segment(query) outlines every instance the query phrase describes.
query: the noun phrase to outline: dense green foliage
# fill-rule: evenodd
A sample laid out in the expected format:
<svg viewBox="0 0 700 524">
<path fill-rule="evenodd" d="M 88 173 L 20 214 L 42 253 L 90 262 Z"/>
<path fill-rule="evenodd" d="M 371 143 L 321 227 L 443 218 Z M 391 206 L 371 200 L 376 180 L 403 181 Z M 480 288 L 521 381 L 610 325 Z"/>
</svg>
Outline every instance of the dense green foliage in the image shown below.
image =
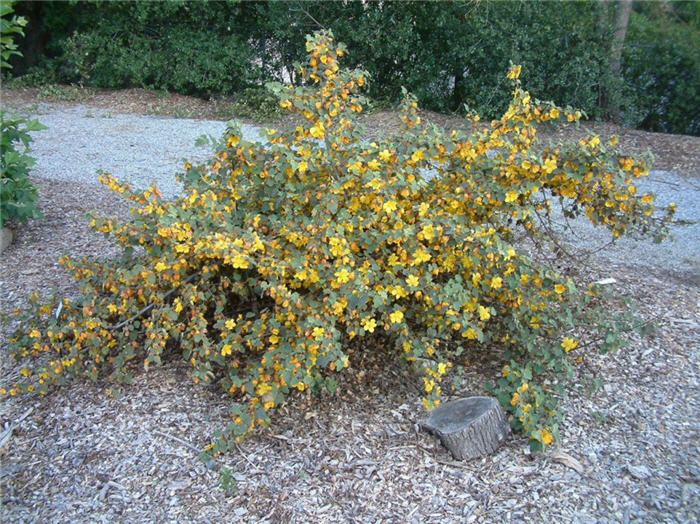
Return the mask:
<svg viewBox="0 0 700 524">
<path fill-rule="evenodd" d="M 38 193 L 36 188 L 29 179 L 29 170 L 35 161 L 28 153 L 31 140 L 30 131 L 37 131 L 47 128 L 34 119 L 27 119 L 11 115 L 4 110 L 0 110 L 0 226 L 5 225 L 7 221 L 14 219 L 23 222 L 30 218 L 42 216 L 37 206 Z"/>
<path fill-rule="evenodd" d="M 250 63 L 253 57 L 245 36 L 245 23 L 240 16 L 240 6 L 235 2 L 60 2 L 45 4 L 40 28 L 51 36 L 46 45 L 46 52 L 58 56 L 51 63 L 54 75 L 61 81 L 111 88 L 134 86 L 160 89 L 198 95 L 234 91 L 259 79 Z"/>
<path fill-rule="evenodd" d="M 668 13 L 660 17 L 653 17 L 648 14 L 633 12 L 625 52 L 625 79 L 628 87 L 634 95 L 627 108 L 627 124 L 652 131 L 700 135 L 700 33 L 697 22 L 688 23 L 674 19 Z M 700 2 L 694 2 L 695 18 L 700 17 Z"/>
<path fill-rule="evenodd" d="M 13 56 L 21 56 L 21 54 L 17 49 L 17 44 L 13 41 L 16 35 L 20 36 L 24 34 L 23 29 L 27 22 L 23 17 L 14 16 L 10 19 L 9 17 L 14 11 L 11 3 L 2 3 L 0 6 L 0 68 L 12 68 L 8 61 Z"/>
<path fill-rule="evenodd" d="M 557 401 L 565 395 L 585 344 L 605 351 L 618 345 L 618 329 L 606 308 L 597 307 L 598 291 L 593 284 L 578 286 L 517 247 L 516 237 L 525 233 L 538 243 L 548 237 L 539 226 L 558 201 L 568 216 L 584 215 L 614 235 L 664 235 L 673 207 L 660 217 L 654 215 L 653 194 L 637 194 L 635 181 L 649 172 L 644 162 L 617 153 L 614 138 L 605 144 L 594 134 L 574 143 L 535 147 L 538 124 L 555 120 L 578 121 L 581 111 L 535 100 L 520 84 L 520 66 L 510 67 L 511 102 L 501 118 L 467 132 L 448 132 L 421 122 L 416 98 L 404 92 L 400 133 L 366 143 L 355 118 L 367 101 L 358 93 L 367 83 L 367 72 L 338 66 L 347 53 L 324 31 L 307 40 L 308 58 L 299 70 L 305 85 L 272 86 L 281 107 L 302 116 L 304 122 L 289 131 L 264 129 L 270 143 L 248 142 L 234 126 L 227 131 L 214 157 L 205 165 L 185 165 L 185 193 L 173 201 L 161 197 L 156 187 L 138 193 L 108 174 L 101 181 L 133 202 L 130 222 L 96 216 L 91 224 L 123 248 L 123 257 L 111 260 L 65 258 L 62 262 L 79 281 L 82 294 L 77 300 L 55 297 L 44 304 L 35 296 L 9 341 L 10 353 L 19 360 L 35 360 L 21 371 L 23 379 L 0 390 L 13 395 L 23 391 L 45 392 L 72 376 L 128 380 L 135 366 L 158 365 L 166 354 L 177 354 L 190 364 L 194 382 L 217 383 L 235 399 L 230 423 L 206 451 L 220 453 L 258 426 L 270 422 L 269 413 L 296 390 L 337 387 L 333 375 L 363 353 L 377 353 L 411 362 L 421 373 L 427 409 L 440 403 L 443 377 L 471 353 L 487 354 L 502 361 L 502 376 L 489 386 L 512 416 L 513 427 L 525 433 L 537 449 L 552 442 L 558 431 Z"/>
<path fill-rule="evenodd" d="M 497 117 L 508 104 L 508 86 L 503 79 L 508 62 L 520 63 L 528 73 L 523 86 L 556 103 L 572 103 L 591 117 L 607 117 L 611 103 L 622 106 L 621 118 L 628 125 L 680 133 L 698 133 L 697 90 L 700 61 L 698 57 L 698 6 L 691 2 L 639 2 L 630 23 L 629 39 L 624 49 L 623 80 L 613 78 L 608 69 L 615 1 L 605 10 L 601 2 L 590 0 L 560 2 L 457 0 L 446 2 L 387 2 L 267 1 L 229 2 L 64 2 L 20 3 L 35 14 L 44 58 L 40 62 L 48 82 L 76 82 L 99 87 L 142 86 L 204 96 L 214 93 L 233 93 L 247 87 L 259 87 L 272 80 L 298 81 L 293 64 L 303 60 L 302 50 L 305 34 L 326 27 L 355 50 L 350 65 L 364 68 L 373 80 L 368 96 L 397 103 L 396 95 L 403 86 L 413 92 L 424 107 L 441 111 L 462 111 L 464 104 L 486 116 Z M 41 82 L 34 68 L 31 80 Z"/>
<path fill-rule="evenodd" d="M 36 120 L 15 116 L 2 109 L 0 113 L 0 228 L 13 219 L 23 222 L 30 218 L 42 216 L 36 204 L 38 197 L 37 188 L 29 181 L 29 170 L 35 160 L 28 154 L 31 137 L 29 132 L 46 128 Z M 13 40 L 14 35 L 22 35 L 26 20 L 18 16 L 9 17 L 13 12 L 12 5 L 3 3 L 0 7 L 0 67 L 5 68 L 12 68 L 7 59 L 14 55 L 20 55 Z"/>
</svg>

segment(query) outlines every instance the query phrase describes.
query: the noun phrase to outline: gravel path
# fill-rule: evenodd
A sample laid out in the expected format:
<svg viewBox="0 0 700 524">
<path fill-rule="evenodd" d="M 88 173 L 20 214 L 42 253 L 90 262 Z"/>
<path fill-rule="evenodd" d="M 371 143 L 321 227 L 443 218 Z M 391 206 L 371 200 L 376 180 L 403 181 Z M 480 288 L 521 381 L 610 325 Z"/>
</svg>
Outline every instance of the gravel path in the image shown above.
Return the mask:
<svg viewBox="0 0 700 524">
<path fill-rule="evenodd" d="M 601 250 L 596 253 L 596 257 L 612 263 L 664 272 L 691 285 L 700 286 L 700 179 L 682 176 L 668 171 L 652 170 L 649 176 L 642 179 L 637 183 L 639 193 L 654 192 L 657 196 L 657 205 L 665 206 L 673 202 L 677 205 L 676 222 L 671 229 L 671 236 L 659 244 L 649 240 L 641 241 L 623 237 L 617 240 L 615 244 L 605 247 L 611 241 L 611 235 L 603 228 L 593 226 L 584 216 L 568 222 L 560 218 L 557 223 L 569 246 L 575 250 Z"/>
<path fill-rule="evenodd" d="M 79 106 L 70 107 L 54 104 L 40 104 L 38 108 L 40 121 L 48 126 L 48 130 L 34 134 L 33 152 L 37 159 L 33 172 L 47 178 L 95 183 L 97 170 L 107 171 L 120 178 L 129 179 L 136 187 L 145 188 L 154 181 L 166 196 L 173 196 L 182 189 L 174 179 L 174 174 L 181 171 L 184 159 L 194 162 L 205 160 L 211 152 L 211 146 L 194 146 L 196 139 L 204 134 L 219 138 L 227 127 L 223 121 L 179 119 L 131 114 L 114 114 L 106 110 Z M 609 262 L 642 267 L 661 269 L 696 285 L 700 285 L 700 179 L 683 176 L 667 171 L 653 171 L 639 185 L 640 192 L 652 191 L 658 194 L 658 202 L 663 205 L 674 201 L 678 208 L 678 223 L 673 229 L 673 238 L 659 244 L 622 239 L 613 247 L 606 248 L 598 255 Z M 610 238 L 603 229 L 592 227 L 584 218 L 572 223 L 572 231 L 565 237 L 575 249 L 594 250 L 607 244 Z M 242 129 L 245 139 L 259 139 L 259 128 L 243 124 Z"/>
<path fill-rule="evenodd" d="M 49 129 L 33 134 L 32 151 L 37 160 L 33 170 L 35 174 L 48 178 L 97 183 L 97 170 L 107 171 L 121 179 L 128 179 L 135 187 L 144 189 L 154 181 L 165 196 L 173 196 L 181 191 L 181 185 L 175 181 L 174 174 L 183 171 L 183 160 L 193 162 L 204 161 L 212 151 L 211 146 L 195 146 L 195 141 L 204 134 L 220 138 L 226 127 L 226 122 L 175 118 L 130 114 L 115 114 L 105 110 L 79 106 L 66 106 L 43 104 L 39 106 L 39 121 Z M 243 124 L 242 129 L 245 139 L 258 139 L 258 128 Z"/>
</svg>

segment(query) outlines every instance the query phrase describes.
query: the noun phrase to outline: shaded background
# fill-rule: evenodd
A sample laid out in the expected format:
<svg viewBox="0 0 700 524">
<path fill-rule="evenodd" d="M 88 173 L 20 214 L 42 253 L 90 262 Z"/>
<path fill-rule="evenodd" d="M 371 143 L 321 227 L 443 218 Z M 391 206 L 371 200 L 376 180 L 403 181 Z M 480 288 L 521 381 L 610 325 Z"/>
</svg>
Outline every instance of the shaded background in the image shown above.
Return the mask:
<svg viewBox="0 0 700 524">
<path fill-rule="evenodd" d="M 297 83 L 294 64 L 304 58 L 305 35 L 324 27 L 332 30 L 337 40 L 347 44 L 349 51 L 344 65 L 368 70 L 372 78 L 368 94 L 379 105 L 393 105 L 404 86 L 415 94 L 424 108 L 445 112 L 464 111 L 465 104 L 489 119 L 500 114 L 510 99 L 505 75 L 511 61 L 523 65 L 523 86 L 539 98 L 583 109 L 589 117 L 610 120 L 643 130 L 700 135 L 700 1 L 592 1 L 556 2 L 468 0 L 441 2 L 224 1 L 187 2 L 55 1 L 13 3 L 16 14 L 29 19 L 24 38 L 15 38 L 24 57 L 13 56 L 12 79 L 5 74 L 5 86 L 34 86 L 50 84 L 72 84 L 108 88 L 143 87 L 203 97 L 238 95 L 265 103 L 264 83 L 275 80 Z M 632 6 L 625 28 L 619 72 L 615 66 L 614 39 L 619 10 Z"/>
</svg>

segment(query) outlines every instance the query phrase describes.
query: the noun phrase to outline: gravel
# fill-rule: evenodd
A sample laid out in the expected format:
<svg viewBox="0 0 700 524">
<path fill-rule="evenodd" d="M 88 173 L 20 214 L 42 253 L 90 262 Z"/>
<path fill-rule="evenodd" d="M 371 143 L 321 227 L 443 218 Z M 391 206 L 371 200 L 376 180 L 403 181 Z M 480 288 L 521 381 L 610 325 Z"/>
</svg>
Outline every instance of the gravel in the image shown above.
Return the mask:
<svg viewBox="0 0 700 524">
<path fill-rule="evenodd" d="M 37 160 L 33 173 L 48 178 L 96 183 L 97 170 L 104 170 L 122 179 L 129 179 L 136 188 L 145 188 L 154 181 L 166 197 L 172 197 L 181 191 L 181 186 L 173 176 L 181 171 L 184 159 L 194 163 L 204 161 L 212 152 L 211 145 L 195 146 L 196 139 L 205 134 L 219 139 L 226 128 L 226 123 L 221 121 L 184 119 L 134 114 L 114 114 L 108 111 L 79 105 L 71 107 L 54 104 L 39 104 L 39 120 L 50 129 L 34 134 L 33 153 Z M 622 238 L 615 245 L 601 250 L 597 255 L 604 260 L 637 267 L 658 269 L 700 286 L 700 181 L 693 177 L 685 177 L 669 171 L 655 170 L 638 184 L 640 192 L 652 191 L 657 193 L 659 205 L 676 202 L 678 223 L 672 228 L 672 237 L 661 244 Z M 610 236 L 605 230 L 591 226 L 585 218 L 570 223 L 570 230 L 561 222 L 560 231 L 567 231 L 564 238 L 574 250 L 597 250 L 609 242 Z M 261 140 L 259 127 L 242 125 L 243 137 L 250 140 Z"/>
<path fill-rule="evenodd" d="M 45 104 L 40 104 L 38 120 L 49 128 L 33 134 L 32 151 L 37 160 L 32 173 L 48 178 L 93 183 L 97 183 L 97 171 L 102 170 L 124 180 L 129 180 L 135 188 L 144 189 L 154 182 L 166 197 L 173 197 L 183 189 L 173 175 L 183 171 L 183 162 L 187 160 L 193 163 L 205 161 L 212 152 L 212 146 L 195 146 L 195 141 L 204 134 L 219 139 L 226 128 L 226 122 L 188 119 L 178 119 L 147 115 L 125 114 L 114 114 L 108 111 L 79 105 L 71 107 Z M 258 139 L 258 128 L 248 125 L 241 125 L 244 138 L 251 140 Z"/>
<path fill-rule="evenodd" d="M 597 251 L 596 256 L 601 259 L 612 263 L 645 269 L 659 270 L 685 282 L 700 286 L 700 180 L 696 178 L 684 177 L 669 171 L 652 170 L 648 177 L 640 179 L 637 185 L 639 194 L 650 192 L 656 193 L 656 205 L 664 207 L 673 202 L 677 205 L 676 222 L 672 227 L 670 236 L 662 242 L 656 243 L 651 240 L 636 240 L 629 238 L 619 238 L 612 246 L 607 246 L 612 238 L 607 230 L 593 226 L 584 216 L 569 222 L 560 217 L 557 222 L 559 231 L 564 233 L 567 244 L 574 250 Z"/>
</svg>

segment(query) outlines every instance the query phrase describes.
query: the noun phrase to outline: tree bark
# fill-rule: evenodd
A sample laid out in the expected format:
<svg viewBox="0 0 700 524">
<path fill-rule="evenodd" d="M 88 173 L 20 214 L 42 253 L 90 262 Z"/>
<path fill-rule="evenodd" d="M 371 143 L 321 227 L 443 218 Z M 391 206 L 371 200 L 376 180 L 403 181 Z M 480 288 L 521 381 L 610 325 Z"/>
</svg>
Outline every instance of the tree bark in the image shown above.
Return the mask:
<svg viewBox="0 0 700 524">
<path fill-rule="evenodd" d="M 616 77 L 619 77 L 621 73 L 621 63 L 622 51 L 626 35 L 630 15 L 632 7 L 632 0 L 620 0 L 619 4 L 616 11 L 613 30 L 613 37 L 611 49 L 611 70 Z"/>
<path fill-rule="evenodd" d="M 429 419 L 422 424 L 423 428 L 438 436 L 443 444 L 457 460 L 466 460 L 488 455 L 494 452 L 507 437 L 510 429 L 504 414 L 497 400 L 489 397 L 470 397 L 445 403 L 431 412 Z"/>
<path fill-rule="evenodd" d="M 604 64 L 601 64 L 601 68 L 599 72 L 598 99 L 597 104 L 599 109 L 603 110 L 604 112 L 609 110 L 609 91 L 611 87 L 609 79 L 611 77 L 609 59 L 610 28 L 609 4 L 609 0 L 601 0 L 594 4 L 596 23 L 596 28 L 598 35 L 600 49 L 608 49 L 607 60 Z"/>
<path fill-rule="evenodd" d="M 613 28 L 613 32 L 610 56 L 610 69 L 612 81 L 618 85 L 622 82 L 621 67 L 622 52 L 627 31 L 629 19 L 632 7 L 632 0 L 620 0 L 616 10 Z M 620 123 L 620 105 L 618 100 L 610 100 L 610 111 L 612 119 L 615 123 Z"/>
</svg>

